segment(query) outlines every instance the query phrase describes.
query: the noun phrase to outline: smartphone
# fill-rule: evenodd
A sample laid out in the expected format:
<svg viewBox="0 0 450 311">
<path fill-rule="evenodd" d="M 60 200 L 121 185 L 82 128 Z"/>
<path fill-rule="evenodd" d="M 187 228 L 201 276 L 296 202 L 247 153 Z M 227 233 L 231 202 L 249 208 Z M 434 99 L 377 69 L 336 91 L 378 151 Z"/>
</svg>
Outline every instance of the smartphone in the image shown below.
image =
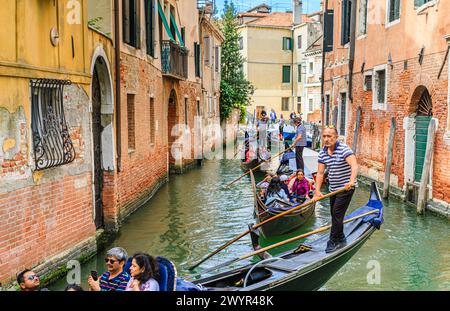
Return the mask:
<svg viewBox="0 0 450 311">
<path fill-rule="evenodd" d="M 92 272 L 91 270 L 91 275 L 94 281 L 97 281 L 98 279 L 98 272 L 93 270 Z"/>
</svg>

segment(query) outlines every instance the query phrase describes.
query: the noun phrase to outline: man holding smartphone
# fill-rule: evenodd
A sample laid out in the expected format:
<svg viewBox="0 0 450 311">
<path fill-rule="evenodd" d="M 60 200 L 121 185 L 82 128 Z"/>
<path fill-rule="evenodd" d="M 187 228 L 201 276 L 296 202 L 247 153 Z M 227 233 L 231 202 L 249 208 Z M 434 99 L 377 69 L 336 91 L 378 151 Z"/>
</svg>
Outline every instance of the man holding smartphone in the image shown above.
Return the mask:
<svg viewBox="0 0 450 311">
<path fill-rule="evenodd" d="M 91 291 L 125 291 L 128 282 L 131 276 L 124 270 L 125 263 L 127 262 L 128 256 L 127 252 L 123 248 L 119 247 L 116 247 L 109 250 L 106 255 L 105 262 L 107 267 L 107 271 L 103 272 L 99 280 L 96 271 L 91 271 L 91 274 L 88 278 L 88 283 Z"/>
</svg>

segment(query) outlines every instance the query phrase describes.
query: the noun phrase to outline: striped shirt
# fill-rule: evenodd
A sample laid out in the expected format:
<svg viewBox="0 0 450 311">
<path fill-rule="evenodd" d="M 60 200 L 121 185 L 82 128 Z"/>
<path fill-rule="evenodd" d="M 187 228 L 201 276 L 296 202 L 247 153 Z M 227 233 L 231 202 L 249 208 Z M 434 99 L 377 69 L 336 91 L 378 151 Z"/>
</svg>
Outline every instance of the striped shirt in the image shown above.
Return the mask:
<svg viewBox="0 0 450 311">
<path fill-rule="evenodd" d="M 351 166 L 347 163 L 346 158 L 349 156 L 354 154 L 352 150 L 345 144 L 338 141 L 337 140 L 334 152 L 331 156 L 328 153 L 328 148 L 324 147 L 320 152 L 318 158 L 318 162 L 325 165 L 328 170 L 328 175 L 329 191 L 335 191 L 344 187 L 346 183 L 350 182 L 351 174 Z M 357 186 L 357 183 L 354 184 Z"/>
<path fill-rule="evenodd" d="M 129 280 L 130 280 L 130 275 L 126 272 L 124 271 L 115 277 L 111 279 L 109 279 L 110 273 L 107 271 L 102 274 L 102 275 L 99 282 L 100 284 L 101 291 L 125 291 L 126 288 Z"/>
</svg>

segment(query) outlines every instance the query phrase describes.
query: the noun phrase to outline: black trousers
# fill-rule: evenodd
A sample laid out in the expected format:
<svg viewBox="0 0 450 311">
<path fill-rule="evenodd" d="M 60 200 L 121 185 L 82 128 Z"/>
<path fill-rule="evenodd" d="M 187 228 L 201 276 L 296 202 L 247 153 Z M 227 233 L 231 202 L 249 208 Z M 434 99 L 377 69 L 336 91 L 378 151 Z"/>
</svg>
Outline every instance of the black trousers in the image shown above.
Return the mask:
<svg viewBox="0 0 450 311">
<path fill-rule="evenodd" d="M 297 170 L 300 169 L 304 171 L 303 151 L 304 147 L 305 146 L 297 146 L 295 147 L 296 153 L 296 162 Z"/>
<path fill-rule="evenodd" d="M 351 188 L 351 190 L 340 193 L 330 198 L 330 205 L 332 220 L 332 224 L 330 236 L 330 240 L 337 242 L 345 238 L 343 230 L 343 223 L 345 215 L 350 203 L 355 190 Z"/>
</svg>

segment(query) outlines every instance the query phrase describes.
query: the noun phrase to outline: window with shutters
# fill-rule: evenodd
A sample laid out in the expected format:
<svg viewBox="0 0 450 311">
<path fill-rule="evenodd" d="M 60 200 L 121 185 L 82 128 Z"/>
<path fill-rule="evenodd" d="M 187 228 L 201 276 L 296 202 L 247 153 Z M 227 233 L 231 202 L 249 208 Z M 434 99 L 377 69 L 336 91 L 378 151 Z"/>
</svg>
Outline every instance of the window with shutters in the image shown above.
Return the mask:
<svg viewBox="0 0 450 311">
<path fill-rule="evenodd" d="M 173 38 L 176 38 L 176 31 L 175 27 L 176 27 L 173 19 L 171 17 L 170 19 L 170 31 L 172 35 Z M 175 9 L 171 4 L 170 7 L 170 13 L 172 16 L 176 16 L 175 13 Z"/>
<path fill-rule="evenodd" d="M 387 21 L 388 23 L 392 23 L 400 19 L 400 0 L 386 0 L 388 1 L 387 10 L 387 17 L 388 17 Z"/>
<path fill-rule="evenodd" d="M 154 30 L 154 24 L 155 10 L 154 3 L 156 3 L 152 0 L 145 0 L 145 7 L 146 39 L 146 44 L 147 54 L 153 57 L 155 56 L 154 51 L 154 43 L 155 39 Z"/>
<path fill-rule="evenodd" d="M 434 5 L 439 1 L 437 0 L 414 0 L 415 9 L 418 9 L 421 8 L 421 10 L 423 5 L 425 9 L 426 6 L 427 7 Z"/>
<path fill-rule="evenodd" d="M 298 66 L 298 82 L 302 82 L 302 66 L 300 63 Z"/>
<path fill-rule="evenodd" d="M 287 37 L 283 37 L 283 50 L 292 50 L 292 38 Z"/>
<path fill-rule="evenodd" d="M 282 69 L 282 83 L 290 83 L 290 79 L 291 75 L 290 70 L 291 70 L 291 66 L 283 66 Z"/>
<path fill-rule="evenodd" d="M 150 135 L 150 144 L 153 145 L 154 145 L 155 141 L 155 115 L 154 98 L 150 98 L 149 107 L 149 117 Z"/>
<path fill-rule="evenodd" d="M 325 97 L 325 119 L 324 121 L 325 125 L 329 125 L 330 123 L 330 96 L 328 93 Z"/>
<path fill-rule="evenodd" d="M 341 45 L 346 45 L 350 40 L 350 31 L 351 13 L 352 1 L 350 0 L 342 0 L 341 7 Z"/>
<path fill-rule="evenodd" d="M 367 32 L 367 21 L 368 5 L 368 0 L 361 0 L 359 3 L 359 12 L 358 35 L 361 36 L 365 35 Z"/>
<path fill-rule="evenodd" d="M 327 10 L 325 11 L 324 20 L 324 49 L 323 47 L 324 52 L 329 52 L 333 50 L 334 40 L 334 10 Z"/>
<path fill-rule="evenodd" d="M 289 111 L 289 97 L 283 97 L 282 100 L 282 105 L 281 110 L 284 111 Z"/>
<path fill-rule="evenodd" d="M 364 91 L 372 91 L 372 73 L 370 72 L 371 73 L 366 73 L 364 76 L 364 88 L 363 86 Z"/>
<path fill-rule="evenodd" d="M 386 74 L 387 76 L 386 66 L 382 65 L 377 67 L 374 69 L 372 85 L 373 85 L 373 109 L 378 109 L 385 110 L 387 101 L 387 79 Z"/>
<path fill-rule="evenodd" d="M 185 98 L 184 101 L 184 115 L 185 125 L 188 125 L 188 98 Z"/>
<path fill-rule="evenodd" d="M 128 125 L 127 123 L 128 129 L 127 127 L 128 133 L 128 151 L 130 152 L 134 151 L 136 147 L 135 140 L 135 95 L 133 94 L 127 94 L 127 117 Z"/>
<path fill-rule="evenodd" d="M 139 2 L 141 1 L 135 0 L 122 0 L 122 14 L 123 36 L 123 42 L 136 48 L 140 48 L 140 39 L 139 32 L 140 34 L 139 13 Z"/>
<path fill-rule="evenodd" d="M 197 77 L 201 77 L 201 47 L 199 43 L 195 42 L 194 45 L 194 52 L 195 70 L 195 76 Z"/>
<path fill-rule="evenodd" d="M 204 37 L 204 65 L 207 66 L 211 66 L 212 61 L 211 48 L 212 50 L 211 43 L 211 37 L 207 36 L 208 37 Z"/>
<path fill-rule="evenodd" d="M 216 46 L 215 49 L 215 71 L 218 72 L 220 71 L 220 46 Z"/>
<path fill-rule="evenodd" d="M 339 111 L 340 115 L 339 120 L 339 134 L 343 136 L 345 136 L 346 130 L 346 120 L 347 106 L 346 108 L 347 102 L 347 94 L 345 93 L 341 93 L 340 96 L 340 100 Z"/>
</svg>

